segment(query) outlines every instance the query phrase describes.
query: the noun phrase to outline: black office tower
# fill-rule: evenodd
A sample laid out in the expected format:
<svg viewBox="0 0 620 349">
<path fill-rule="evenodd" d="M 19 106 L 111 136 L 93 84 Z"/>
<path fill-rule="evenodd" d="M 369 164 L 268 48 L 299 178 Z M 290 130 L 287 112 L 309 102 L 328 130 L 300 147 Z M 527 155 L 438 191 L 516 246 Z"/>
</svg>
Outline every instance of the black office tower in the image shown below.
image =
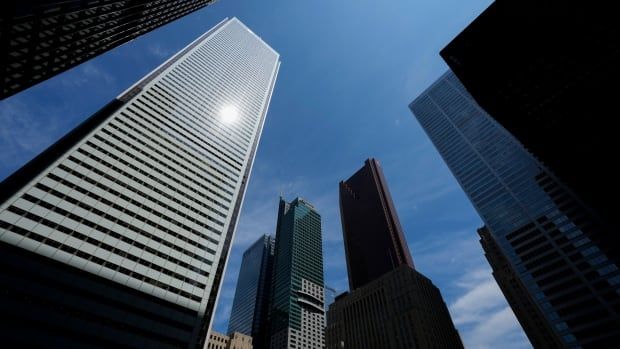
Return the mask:
<svg viewBox="0 0 620 349">
<path fill-rule="evenodd" d="M 620 24 L 614 2 L 504 0 L 495 2 L 441 51 L 441 55 L 479 105 L 515 137 L 579 197 L 607 227 L 597 236 L 591 235 L 616 263 L 620 263 L 620 222 L 617 218 L 617 205 L 609 203 L 620 195 L 620 188 L 613 158 L 617 157 L 616 125 L 618 89 L 620 78 Z"/>
<path fill-rule="evenodd" d="M 58 74 L 148 32 L 207 5 L 214 0 L 164 0 L 156 1 L 134 0 L 103 0 L 93 1 L 71 0 L 67 1 L 51 0 L 5 0 L 0 5 L 0 100 L 10 96 Z"/>
</svg>

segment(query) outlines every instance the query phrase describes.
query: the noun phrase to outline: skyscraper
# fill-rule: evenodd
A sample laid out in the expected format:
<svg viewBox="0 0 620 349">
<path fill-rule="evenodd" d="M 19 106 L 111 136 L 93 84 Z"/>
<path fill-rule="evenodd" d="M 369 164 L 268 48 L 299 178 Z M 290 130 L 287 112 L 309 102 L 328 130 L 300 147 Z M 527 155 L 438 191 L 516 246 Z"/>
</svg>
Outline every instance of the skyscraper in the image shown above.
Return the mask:
<svg viewBox="0 0 620 349">
<path fill-rule="evenodd" d="M 392 349 L 409 348 L 463 348 L 462 343 L 438 288 L 427 278 L 415 269 L 382 171 L 377 160 L 368 158 L 362 168 L 346 181 L 340 182 L 340 205 L 349 281 L 351 292 L 339 295 L 327 312 L 326 343 L 328 349 L 353 348 L 388 348 Z"/>
<path fill-rule="evenodd" d="M 486 257 L 493 271 L 493 275 L 496 281 L 514 312 L 522 327 L 527 335 L 532 346 L 536 348 L 557 348 L 562 347 L 562 341 L 550 326 L 550 323 L 546 321 L 544 316 L 537 306 L 508 260 L 506 258 L 486 227 L 478 229 L 480 241 Z"/>
<path fill-rule="evenodd" d="M 479 105 L 516 138 L 598 216 L 606 227 L 597 238 L 616 264 L 620 264 L 620 222 L 617 218 L 617 205 L 610 204 L 609 198 L 620 197 L 620 192 L 613 158 L 617 149 L 615 118 L 608 116 L 617 106 L 617 84 L 620 79 L 620 25 L 615 15 L 615 4 L 611 2 L 598 3 L 554 0 L 548 1 L 523 0 L 519 1 L 496 1 L 457 36 L 441 52 L 442 57 Z"/>
<path fill-rule="evenodd" d="M 238 332 L 252 336 L 254 349 L 265 349 L 268 338 L 267 328 L 271 283 L 272 279 L 275 239 L 267 234 L 261 237 L 246 250 L 243 255 L 229 321 L 228 333 Z"/>
<path fill-rule="evenodd" d="M 374 159 L 367 159 L 363 167 L 347 180 L 339 182 L 339 194 L 341 217 L 347 262 L 350 289 L 353 290 L 375 279 L 398 266 L 404 264 L 414 267 L 389 191 L 378 162 Z"/>
<path fill-rule="evenodd" d="M 0 3 L 0 99 L 5 98 L 47 79 L 176 19 L 210 4 L 214 0 L 171 0 L 149 1 L 127 1 L 111 0 L 89 1 L 72 0 L 66 1 L 53 0 L 21 1 L 10 0 Z"/>
<path fill-rule="evenodd" d="M 324 307 L 324 290 L 321 221 L 320 215 L 310 203 L 301 198 L 297 198 L 289 203 L 280 198 L 276 230 L 276 246 L 270 318 L 271 332 L 270 349 L 323 348 L 325 344 L 324 337 L 325 316 Z"/>
<path fill-rule="evenodd" d="M 548 325 L 568 348 L 604 347 L 620 341 L 620 321 L 619 312 L 620 272 L 617 265 L 605 253 L 606 248 L 595 239 L 601 228 L 591 214 L 572 193 L 548 170 L 524 149 L 522 145 L 478 106 L 453 73 L 448 71 L 410 104 L 410 108 L 446 162 L 481 217 L 494 241 Z M 526 309 L 514 309 L 521 323 L 529 320 L 519 315 L 530 311 Z M 511 302 L 513 308 L 519 303 Z"/>
<path fill-rule="evenodd" d="M 193 42 L 4 181 L 0 188 L 0 290 L 3 315 L 13 320 L 1 328 L 3 341 L 14 347 L 46 346 L 59 347 L 201 347 L 207 336 L 236 224 L 279 67 L 279 55 L 238 20 L 233 18 L 223 21 Z"/>
</svg>

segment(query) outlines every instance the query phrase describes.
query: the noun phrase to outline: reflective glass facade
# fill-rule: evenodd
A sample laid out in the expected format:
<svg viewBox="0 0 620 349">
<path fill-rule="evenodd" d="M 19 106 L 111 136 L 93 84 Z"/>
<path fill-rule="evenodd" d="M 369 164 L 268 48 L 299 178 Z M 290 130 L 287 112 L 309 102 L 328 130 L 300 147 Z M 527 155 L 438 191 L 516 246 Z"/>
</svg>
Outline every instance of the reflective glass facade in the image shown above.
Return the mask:
<svg viewBox="0 0 620 349">
<path fill-rule="evenodd" d="M 275 239 L 265 234 L 253 244 L 244 252 L 237 282 L 228 328 L 228 333 L 238 332 L 252 336 L 254 349 L 259 349 L 265 346 L 268 315 L 271 283 L 273 270 L 273 262 L 275 243 Z"/>
<path fill-rule="evenodd" d="M 2 290 L 12 296 L 2 301 L 26 302 L 32 311 L 10 313 L 13 317 L 35 322 L 64 318 L 78 325 L 66 325 L 68 330 L 46 331 L 51 339 L 67 341 L 67 347 L 95 346 L 110 340 L 119 341 L 114 346 L 145 347 L 167 346 L 198 347 L 204 342 L 211 320 L 240 208 L 279 66 L 279 55 L 235 18 L 222 22 L 185 48 L 45 152 L 3 182 L 0 212 L 0 242 L 9 250 L 43 264 L 45 259 L 58 268 L 66 269 L 67 283 L 41 279 L 44 275 L 17 280 L 3 279 Z M 90 280 L 95 290 L 97 282 L 112 289 L 105 301 L 90 291 L 76 292 L 75 299 L 54 299 L 43 297 L 38 308 L 28 300 L 44 286 L 56 293 L 63 293 L 66 284 L 81 285 L 87 282 L 69 282 L 69 277 Z M 161 324 L 153 324 L 129 317 L 121 304 L 129 299 L 124 293 L 132 294 L 132 304 L 141 307 L 140 296 L 194 318 L 184 323 L 167 310 L 154 314 L 136 312 Z M 29 337 L 15 335 L 14 340 L 28 346 Z M 163 340 L 153 343 L 152 338 L 171 337 L 176 341 Z M 61 303 L 66 301 L 77 309 L 68 311 Z M 17 325 L 19 331 L 6 334 L 27 332 L 29 328 Z M 110 327 L 121 334 L 110 336 L 106 333 Z M 54 327 L 64 325 L 54 320 Z M 69 339 L 70 330 L 76 335 Z"/>
<path fill-rule="evenodd" d="M 325 324 L 321 218 L 319 214 L 313 206 L 305 200 L 298 198 L 289 203 L 280 198 L 276 234 L 276 246 L 270 319 L 271 331 L 270 348 L 274 349 L 313 348 L 319 349 L 324 347 L 324 330 Z"/>
<path fill-rule="evenodd" d="M 410 108 L 450 168 L 483 220 L 495 242 L 508 261 L 530 296 L 564 346 L 572 348 L 601 347 L 620 340 L 619 312 L 620 272 L 599 247 L 596 235 L 597 225 L 589 213 L 572 194 L 540 163 L 525 150 L 517 141 L 478 106 L 452 72 L 447 72 L 410 104 Z"/>
</svg>

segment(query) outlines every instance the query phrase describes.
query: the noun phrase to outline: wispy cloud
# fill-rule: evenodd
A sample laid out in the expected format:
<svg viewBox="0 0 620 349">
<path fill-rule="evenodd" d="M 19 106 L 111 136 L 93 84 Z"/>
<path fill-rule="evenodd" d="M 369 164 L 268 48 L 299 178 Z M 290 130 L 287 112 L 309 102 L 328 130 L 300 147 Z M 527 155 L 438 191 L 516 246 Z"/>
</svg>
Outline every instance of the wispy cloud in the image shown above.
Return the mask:
<svg viewBox="0 0 620 349">
<path fill-rule="evenodd" d="M 531 348 L 520 327 L 514 314 L 511 309 L 506 303 L 504 297 L 488 269 L 480 268 L 467 273 L 455 283 L 465 292 L 453 302 L 449 307 L 455 323 L 461 329 L 461 335 L 467 347 L 484 349 L 489 348 Z"/>
<path fill-rule="evenodd" d="M 157 58 L 166 58 L 171 55 L 171 52 L 169 48 L 167 48 L 163 47 L 160 43 L 152 43 L 147 46 L 147 51 L 152 55 Z"/>
<path fill-rule="evenodd" d="M 81 87 L 92 81 L 96 81 L 106 85 L 111 85 L 116 82 L 116 78 L 105 69 L 93 61 L 88 61 L 75 68 L 76 71 L 70 71 L 61 81 L 62 84 L 67 87 Z"/>
<path fill-rule="evenodd" d="M 481 247 L 473 230 L 465 229 L 461 230 L 432 234 L 412 245 L 412 250 L 418 270 L 428 276 L 435 282 L 441 282 L 441 292 L 449 307 L 452 318 L 467 348 L 485 349 L 496 348 L 518 349 L 531 347 L 520 326 L 491 273 L 491 269 L 483 256 Z"/>
<path fill-rule="evenodd" d="M 454 322 L 458 325 L 477 323 L 484 320 L 488 317 L 488 312 L 492 312 L 503 308 L 506 302 L 501 292 L 496 283 L 493 279 L 488 269 L 477 269 L 467 274 L 456 283 L 456 285 L 466 291 L 452 303 L 450 307 L 454 317 Z"/>
<path fill-rule="evenodd" d="M 37 116 L 44 112 L 39 107 L 27 104 L 15 99 L 8 99 L 0 104 L 0 149 L 3 149 L 0 153 L 0 177 L 4 177 L 17 167 L 27 161 L 48 145 L 55 140 L 59 131 L 59 121 L 54 110 L 47 110 L 48 118 L 44 120 Z"/>
</svg>

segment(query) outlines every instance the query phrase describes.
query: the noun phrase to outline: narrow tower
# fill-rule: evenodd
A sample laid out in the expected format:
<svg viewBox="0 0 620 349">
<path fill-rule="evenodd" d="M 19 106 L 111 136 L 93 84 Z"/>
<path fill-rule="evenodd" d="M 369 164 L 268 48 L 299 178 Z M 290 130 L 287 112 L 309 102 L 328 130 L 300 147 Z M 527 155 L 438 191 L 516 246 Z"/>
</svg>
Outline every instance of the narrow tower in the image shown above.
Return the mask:
<svg viewBox="0 0 620 349">
<path fill-rule="evenodd" d="M 268 338 L 266 331 L 268 327 L 268 316 L 273 266 L 275 240 L 273 236 L 263 235 L 244 252 L 237 282 L 228 328 L 228 333 L 240 332 L 253 338 L 253 349 L 263 349 Z"/>
<path fill-rule="evenodd" d="M 324 328 L 325 324 L 321 218 L 319 214 L 313 206 L 302 198 L 297 198 L 289 203 L 280 198 L 279 208 L 276 231 L 276 247 L 270 320 L 271 330 L 271 349 L 305 348 L 319 349 L 324 347 Z"/>
<path fill-rule="evenodd" d="M 346 181 L 341 181 L 339 187 L 339 194 L 342 227 L 345 244 L 350 289 L 354 290 L 403 264 L 415 268 L 387 185 L 378 161 L 372 158 L 365 161 L 364 166 Z"/>
</svg>

